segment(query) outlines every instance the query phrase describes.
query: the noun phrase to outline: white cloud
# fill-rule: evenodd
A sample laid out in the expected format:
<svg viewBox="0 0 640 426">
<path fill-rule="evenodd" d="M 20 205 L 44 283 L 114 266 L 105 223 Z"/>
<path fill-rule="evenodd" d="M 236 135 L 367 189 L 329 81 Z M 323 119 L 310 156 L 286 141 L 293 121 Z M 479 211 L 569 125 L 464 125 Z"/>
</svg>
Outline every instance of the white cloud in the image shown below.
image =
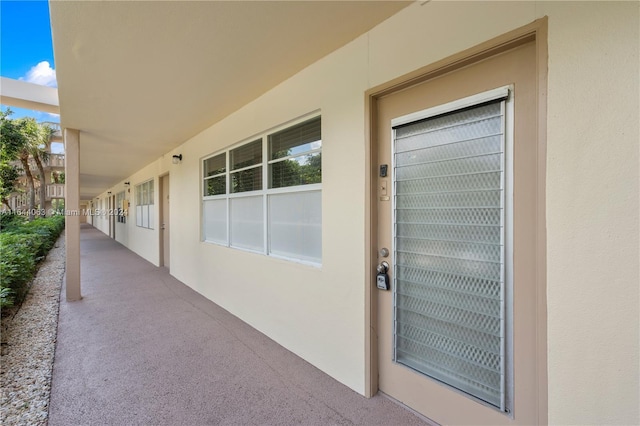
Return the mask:
<svg viewBox="0 0 640 426">
<path fill-rule="evenodd" d="M 30 69 L 25 76 L 19 79 L 25 81 L 32 83 L 52 87 L 57 87 L 56 73 L 55 69 L 52 69 L 48 61 L 42 61 L 35 66 Z"/>
</svg>

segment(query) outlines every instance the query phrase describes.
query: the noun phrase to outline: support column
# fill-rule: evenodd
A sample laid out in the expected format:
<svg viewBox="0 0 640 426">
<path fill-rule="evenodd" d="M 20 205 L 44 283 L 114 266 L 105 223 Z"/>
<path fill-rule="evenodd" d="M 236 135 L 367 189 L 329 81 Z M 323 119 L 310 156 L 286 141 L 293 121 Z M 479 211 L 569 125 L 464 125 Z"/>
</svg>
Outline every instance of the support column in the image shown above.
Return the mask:
<svg viewBox="0 0 640 426">
<path fill-rule="evenodd" d="M 80 269 L 80 215 L 79 170 L 80 166 L 79 145 L 79 131 L 75 129 L 70 129 L 66 128 L 64 132 L 65 156 L 65 237 L 66 259 L 66 297 L 67 301 L 75 301 L 81 299 Z"/>
</svg>

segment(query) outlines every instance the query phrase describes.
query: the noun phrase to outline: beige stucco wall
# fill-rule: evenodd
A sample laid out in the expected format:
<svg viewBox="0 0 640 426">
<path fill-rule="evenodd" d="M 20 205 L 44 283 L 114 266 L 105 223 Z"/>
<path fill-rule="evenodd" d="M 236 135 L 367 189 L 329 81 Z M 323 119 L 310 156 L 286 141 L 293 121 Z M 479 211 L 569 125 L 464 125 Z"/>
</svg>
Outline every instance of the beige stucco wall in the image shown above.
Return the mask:
<svg viewBox="0 0 640 426">
<path fill-rule="evenodd" d="M 639 424 L 639 331 L 638 106 L 638 3 L 519 2 L 434 2 L 423 5 L 416 3 L 343 48 L 322 59 L 129 178 L 133 185 L 154 177 L 157 201 L 159 175 L 171 172 L 171 271 L 176 277 L 356 391 L 365 392 L 365 287 L 372 284 L 365 282 L 365 174 L 364 91 L 375 86 L 548 15 L 549 35 L 547 197 L 549 422 L 553 424 L 598 423 Z M 320 109 L 323 120 L 323 265 L 321 269 L 200 242 L 200 162 L 203 157 L 300 116 Z M 135 228 L 135 218 L 129 217 L 127 246 L 157 265 L 159 233 Z M 172 153 L 183 153 L 182 164 L 169 164 Z"/>
<path fill-rule="evenodd" d="M 639 363 L 639 282 L 639 156 L 640 137 L 639 130 L 639 2 L 553 4 L 544 3 L 544 10 L 549 16 L 548 139 L 547 192 L 548 284 L 549 420 L 555 424 L 640 424 Z"/>
<path fill-rule="evenodd" d="M 366 39 L 362 38 L 329 58 L 307 69 L 222 122 L 192 139 L 181 151 L 184 157 L 183 163 L 172 168 L 171 180 L 172 254 L 172 272 L 176 277 L 319 367 L 359 391 L 363 392 L 364 322 L 364 185 L 363 94 L 366 88 Z M 317 110 L 322 110 L 323 128 L 323 260 L 321 269 L 201 242 L 199 221 L 200 191 L 200 159 L 220 149 L 295 118 Z"/>
</svg>

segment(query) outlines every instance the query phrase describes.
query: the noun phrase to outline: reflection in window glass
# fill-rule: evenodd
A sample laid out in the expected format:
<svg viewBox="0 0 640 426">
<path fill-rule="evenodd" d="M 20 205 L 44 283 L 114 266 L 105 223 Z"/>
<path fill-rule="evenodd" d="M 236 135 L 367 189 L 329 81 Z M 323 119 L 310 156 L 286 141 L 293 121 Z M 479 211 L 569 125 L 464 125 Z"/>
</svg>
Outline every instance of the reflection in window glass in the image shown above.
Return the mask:
<svg viewBox="0 0 640 426">
<path fill-rule="evenodd" d="M 260 139 L 241 146 L 230 151 L 231 167 L 231 192 L 235 193 L 259 190 L 263 189 L 262 186 L 262 139 Z"/>
<path fill-rule="evenodd" d="M 231 170 L 236 170 L 254 165 L 260 164 L 262 161 L 262 140 L 260 139 L 231 150 L 230 154 L 231 156 Z"/>
<path fill-rule="evenodd" d="M 321 183 L 321 149 L 322 145 L 321 134 L 321 118 L 317 117 L 275 133 L 269 136 L 269 156 L 271 160 L 269 170 L 269 188 L 276 188 Z"/>
<path fill-rule="evenodd" d="M 321 152 L 304 155 L 280 161 L 270 164 L 271 188 L 278 188 L 291 186 L 321 183 Z"/>
<path fill-rule="evenodd" d="M 317 117 L 275 133 L 269 136 L 269 145 L 270 159 L 273 160 L 287 156 L 296 155 L 321 148 L 322 144 L 321 139 L 321 117 Z"/>
<path fill-rule="evenodd" d="M 214 157 L 204 160 L 204 176 L 209 177 L 221 174 L 226 171 L 226 154 L 224 153 Z"/>
<path fill-rule="evenodd" d="M 210 178 L 205 180 L 204 196 L 210 196 L 215 195 L 222 194 L 226 193 L 226 175 Z"/>
<path fill-rule="evenodd" d="M 262 190 L 262 166 L 257 167 L 243 170 L 236 172 L 232 172 L 231 177 L 231 192 L 236 193 L 249 191 Z"/>
<path fill-rule="evenodd" d="M 204 196 L 211 196 L 226 193 L 226 153 L 221 154 L 204 160 L 203 164 L 204 184 L 203 188 L 204 192 Z"/>
</svg>

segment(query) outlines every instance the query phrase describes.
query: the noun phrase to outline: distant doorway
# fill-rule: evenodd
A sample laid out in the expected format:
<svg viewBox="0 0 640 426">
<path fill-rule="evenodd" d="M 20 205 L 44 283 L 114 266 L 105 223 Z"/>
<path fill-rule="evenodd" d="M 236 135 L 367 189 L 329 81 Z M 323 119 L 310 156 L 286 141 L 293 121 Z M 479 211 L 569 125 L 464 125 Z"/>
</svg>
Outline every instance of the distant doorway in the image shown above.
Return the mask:
<svg viewBox="0 0 640 426">
<path fill-rule="evenodd" d="M 114 213 L 116 206 L 116 196 L 114 195 L 108 197 L 108 204 L 109 202 L 108 208 L 109 216 L 108 214 L 109 228 L 109 236 L 114 239 L 116 239 L 116 216 Z"/>
<path fill-rule="evenodd" d="M 169 198 L 170 190 L 170 184 L 169 175 L 165 175 L 160 178 L 161 182 L 160 186 L 161 212 L 160 210 L 161 236 L 161 265 L 170 270 L 170 196 Z"/>
</svg>

